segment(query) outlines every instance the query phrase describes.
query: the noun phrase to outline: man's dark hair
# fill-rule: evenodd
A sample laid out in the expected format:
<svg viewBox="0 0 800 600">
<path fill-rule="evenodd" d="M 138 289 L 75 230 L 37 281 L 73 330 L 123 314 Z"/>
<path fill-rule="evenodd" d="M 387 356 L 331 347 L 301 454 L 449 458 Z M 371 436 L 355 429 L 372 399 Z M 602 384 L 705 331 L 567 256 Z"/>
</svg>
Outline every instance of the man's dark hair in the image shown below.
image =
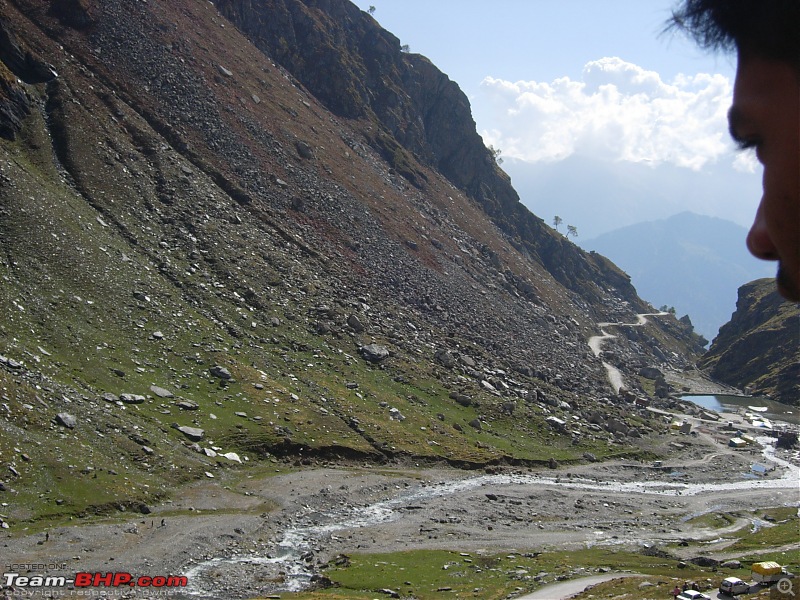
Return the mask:
<svg viewBox="0 0 800 600">
<path fill-rule="evenodd" d="M 767 59 L 789 63 L 800 72 L 800 0 L 682 0 L 681 4 L 674 10 L 666 28 L 684 30 L 704 49 L 734 51 Z"/>
</svg>

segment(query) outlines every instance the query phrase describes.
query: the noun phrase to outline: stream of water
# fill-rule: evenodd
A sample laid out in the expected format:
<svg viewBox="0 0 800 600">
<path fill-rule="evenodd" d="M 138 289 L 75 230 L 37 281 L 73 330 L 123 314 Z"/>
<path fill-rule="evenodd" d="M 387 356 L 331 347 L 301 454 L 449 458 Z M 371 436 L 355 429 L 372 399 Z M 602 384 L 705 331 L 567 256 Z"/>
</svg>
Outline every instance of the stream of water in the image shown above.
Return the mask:
<svg viewBox="0 0 800 600">
<path fill-rule="evenodd" d="M 630 482 L 600 481 L 575 477 L 568 480 L 534 474 L 509 474 L 487 475 L 426 485 L 372 505 L 342 510 L 331 509 L 327 514 L 313 511 L 315 523 L 295 526 L 286 530 L 278 542 L 275 556 L 268 557 L 248 556 L 216 558 L 197 564 L 184 574 L 194 585 L 186 591 L 197 596 L 206 593 L 199 587 L 200 575 L 207 570 L 227 564 L 241 563 L 281 565 L 281 570 L 286 573 L 286 591 L 299 591 L 306 587 L 312 575 L 304 560 L 304 555 L 319 541 L 342 531 L 375 526 L 401 517 L 400 508 L 436 498 L 479 488 L 497 490 L 505 486 L 519 485 L 534 486 L 539 489 L 543 486 L 549 486 L 599 492 L 614 492 L 630 494 L 672 496 L 693 496 L 698 494 L 742 490 L 785 489 L 797 490 L 800 468 L 775 456 L 773 439 L 765 437 L 757 440 L 763 447 L 764 459 L 784 469 L 781 478 L 732 480 L 721 483 L 683 483 L 675 481 L 634 481 Z M 295 517 L 302 522 L 304 516 L 300 514 Z"/>
</svg>

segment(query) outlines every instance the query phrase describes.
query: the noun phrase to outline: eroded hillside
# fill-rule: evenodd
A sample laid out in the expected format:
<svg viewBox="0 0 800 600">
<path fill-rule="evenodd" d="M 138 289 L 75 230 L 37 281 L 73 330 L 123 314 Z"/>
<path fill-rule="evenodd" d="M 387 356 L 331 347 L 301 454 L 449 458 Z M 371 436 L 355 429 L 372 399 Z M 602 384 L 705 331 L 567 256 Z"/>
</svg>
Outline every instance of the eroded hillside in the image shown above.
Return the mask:
<svg viewBox="0 0 800 600">
<path fill-rule="evenodd" d="M 50 515 L 77 514 L 152 501 L 180 482 L 286 455 L 296 460 L 443 461 L 466 467 L 505 462 L 540 464 L 638 452 L 638 437 L 663 426 L 632 402 L 654 396 L 652 383 L 638 377 L 641 366 L 681 368 L 693 360 L 698 340 L 670 316 L 652 319 L 647 327 L 622 329 L 601 355 L 624 373 L 629 394 L 617 397 L 586 341 L 598 332 L 595 321 L 635 323 L 635 313 L 651 310 L 637 297 L 625 274 L 600 255 L 584 253 L 526 211 L 475 132 L 463 94 L 423 57 L 401 53 L 398 41 L 345 1 L 262 3 L 278 30 L 260 31 L 254 44 L 209 2 L 0 0 L 0 245 L 0 389 L 0 460 L 10 468 L 2 487 L 10 522 Z M 349 62 L 378 60 L 355 42 L 341 55 L 322 52 L 328 38 L 348 41 L 354 33 L 380 40 L 378 71 L 389 65 L 386 91 L 351 113 L 334 106 L 331 96 L 347 107 Z M 335 89 L 313 96 L 309 71 Z M 424 121 L 432 106 L 452 121 Z M 234 3 L 218 4 L 235 21 Z M 305 61 L 291 73 L 293 51 Z M 273 46 L 287 47 L 281 66 Z"/>
<path fill-rule="evenodd" d="M 736 309 L 729 322 L 722 326 L 709 351 L 702 358 L 699 365 L 720 381 L 755 394 L 766 394 L 785 404 L 800 405 L 800 308 L 795 304 L 785 301 L 778 293 L 773 279 L 759 279 L 739 287 Z"/>
</svg>

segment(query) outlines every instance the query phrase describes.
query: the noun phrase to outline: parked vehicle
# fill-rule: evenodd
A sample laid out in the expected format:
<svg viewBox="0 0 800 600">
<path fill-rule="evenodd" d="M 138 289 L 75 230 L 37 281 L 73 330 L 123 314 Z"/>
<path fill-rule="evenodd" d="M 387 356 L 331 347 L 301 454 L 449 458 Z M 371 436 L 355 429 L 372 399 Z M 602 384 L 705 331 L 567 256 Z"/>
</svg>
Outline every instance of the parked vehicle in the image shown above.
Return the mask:
<svg viewBox="0 0 800 600">
<path fill-rule="evenodd" d="M 760 584 L 768 584 L 778 582 L 784 575 L 784 571 L 779 563 L 772 561 L 764 561 L 766 562 L 753 563 L 751 567 L 751 574 L 754 581 Z"/>
<path fill-rule="evenodd" d="M 750 588 L 750 584 L 736 577 L 728 577 L 721 582 L 719 588 L 719 592 L 725 594 L 732 596 L 743 593 L 749 592 Z"/>
<path fill-rule="evenodd" d="M 711 597 L 706 594 L 693 590 L 685 590 L 678 595 L 676 600 L 711 600 Z"/>
</svg>

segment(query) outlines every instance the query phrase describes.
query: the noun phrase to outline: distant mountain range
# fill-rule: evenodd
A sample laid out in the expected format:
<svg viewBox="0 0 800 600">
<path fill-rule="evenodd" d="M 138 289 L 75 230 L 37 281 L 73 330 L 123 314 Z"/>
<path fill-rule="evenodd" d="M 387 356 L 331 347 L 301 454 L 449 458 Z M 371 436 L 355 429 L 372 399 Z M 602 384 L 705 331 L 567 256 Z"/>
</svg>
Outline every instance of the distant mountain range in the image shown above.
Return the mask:
<svg viewBox="0 0 800 600">
<path fill-rule="evenodd" d="M 678 314 L 688 314 L 697 332 L 711 341 L 717 334 L 720 326 L 729 321 L 736 304 L 737 290 L 741 285 L 755 279 L 774 276 L 775 266 L 758 260 L 750 255 L 745 246 L 746 229 L 734 223 L 721 219 L 684 212 L 668 218 L 635 224 L 580 242 L 584 248 L 596 251 L 608 257 L 629 274 L 640 296 L 658 307 L 665 305 L 675 308 Z"/>
<path fill-rule="evenodd" d="M 550 224 L 556 214 L 562 218 L 565 226 L 571 223 L 579 232 L 578 242 L 636 223 L 666 218 L 685 211 L 717 216 L 747 226 L 761 192 L 761 177 L 733 169 L 730 165 L 720 164 L 707 165 L 700 172 L 668 164 L 635 163 L 626 161 L 601 160 L 579 155 L 574 155 L 560 161 L 531 163 L 512 158 L 504 159 L 502 167 L 509 175 L 522 201 L 530 210 Z M 731 198 L 753 198 L 753 208 L 742 208 L 742 202 L 731 203 Z"/>
</svg>

